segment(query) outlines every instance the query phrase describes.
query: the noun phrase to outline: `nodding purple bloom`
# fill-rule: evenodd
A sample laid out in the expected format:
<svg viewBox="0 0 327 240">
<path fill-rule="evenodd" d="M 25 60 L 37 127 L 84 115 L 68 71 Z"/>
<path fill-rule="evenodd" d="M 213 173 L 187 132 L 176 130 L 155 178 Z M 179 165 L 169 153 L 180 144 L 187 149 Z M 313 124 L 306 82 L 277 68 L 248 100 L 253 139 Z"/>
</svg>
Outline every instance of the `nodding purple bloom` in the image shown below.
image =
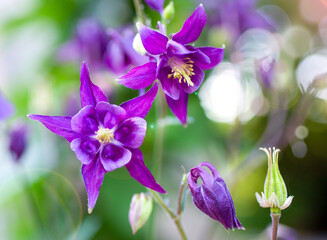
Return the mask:
<svg viewBox="0 0 327 240">
<path fill-rule="evenodd" d="M 105 60 L 108 67 L 112 72 L 118 75 L 124 74 L 128 70 L 133 66 L 141 65 L 148 61 L 148 57 L 142 55 L 136 52 L 133 47 L 133 42 L 135 34 L 134 30 L 129 27 L 125 27 L 127 28 L 121 29 L 118 33 L 118 31 L 112 29 L 108 30 L 109 39 L 105 56 Z"/>
<path fill-rule="evenodd" d="M 263 87 L 267 89 L 268 89 L 272 86 L 273 82 L 273 79 L 275 74 L 275 70 L 276 60 L 269 56 L 267 56 L 262 58 L 257 61 L 257 74 L 259 78 L 261 81 Z"/>
<path fill-rule="evenodd" d="M 108 41 L 108 37 L 105 30 L 96 20 L 92 19 L 82 19 L 77 25 L 75 36 L 71 41 L 67 43 L 59 50 L 58 55 L 59 60 L 64 62 L 71 61 L 78 61 L 85 60 L 90 64 L 92 68 L 98 69 L 102 69 L 105 65 L 104 58 L 106 51 Z"/>
<path fill-rule="evenodd" d="M 131 176 L 145 186 L 161 193 L 165 193 L 165 191 L 156 181 L 144 163 L 142 152 L 138 148 L 142 145 L 146 132 L 146 122 L 144 118 L 150 109 L 158 89 L 158 84 L 155 84 L 148 92 L 141 96 L 123 103 L 119 106 L 108 103 L 107 98 L 99 88 L 91 82 L 88 69 L 84 62 L 81 68 L 81 85 L 80 92 L 82 109 L 73 117 L 28 115 L 30 119 L 39 121 L 50 130 L 56 134 L 63 137 L 71 143 L 70 146 L 82 164 L 82 172 L 88 196 L 88 212 L 91 213 L 98 198 L 99 190 L 106 172 L 110 172 L 125 165 Z"/>
<path fill-rule="evenodd" d="M 196 48 L 188 44 L 193 42 L 199 37 L 207 19 L 203 6 L 199 5 L 193 13 L 185 22 L 181 30 L 170 39 L 164 35 L 161 24 L 159 22 L 159 28 L 162 32 L 158 32 L 139 23 L 137 25 L 143 45 L 147 52 L 155 58 L 157 62 L 149 62 L 141 66 L 136 67 L 132 69 L 124 76 L 119 78 L 119 82 L 128 88 L 137 89 L 148 87 L 158 78 L 161 82 L 162 88 L 166 96 L 167 104 L 182 124 L 186 125 L 187 121 L 187 108 L 188 94 L 194 93 L 199 87 L 203 81 L 204 77 L 203 70 L 210 69 L 217 65 L 223 59 L 224 49 L 209 47 L 202 47 Z"/>
<path fill-rule="evenodd" d="M 214 166 L 207 162 L 203 162 L 197 167 L 191 169 L 188 175 L 188 184 L 190 189 L 194 204 L 203 212 L 207 215 L 215 220 L 219 221 L 226 229 L 244 229 L 244 228 L 236 217 L 234 205 L 232 198 L 228 190 L 224 181 Z M 197 185 L 198 178 L 201 178 L 202 182 L 201 186 Z M 206 167 L 210 170 L 211 174 L 207 171 L 202 168 Z"/>
<path fill-rule="evenodd" d="M 151 8 L 159 12 L 160 13 L 162 13 L 164 6 L 164 0 L 144 0 L 147 5 Z"/>
<path fill-rule="evenodd" d="M 19 122 L 15 124 L 14 124 L 9 134 L 10 139 L 9 146 L 10 152 L 12 153 L 13 159 L 17 162 L 19 161 L 21 157 L 24 152 L 26 147 L 27 137 L 27 128 L 26 124 Z"/>
<path fill-rule="evenodd" d="M 12 115 L 14 114 L 15 110 L 14 106 L 0 93 L 0 121 L 4 119 L 8 118 Z"/>
<path fill-rule="evenodd" d="M 207 0 L 203 4 L 210 6 L 210 17 L 209 21 L 211 25 L 219 25 L 225 28 L 231 35 L 233 41 L 236 41 L 237 39 L 242 33 L 251 28 L 260 28 L 270 30 L 274 30 L 275 25 L 273 21 L 267 16 L 256 10 L 257 0 Z"/>
</svg>

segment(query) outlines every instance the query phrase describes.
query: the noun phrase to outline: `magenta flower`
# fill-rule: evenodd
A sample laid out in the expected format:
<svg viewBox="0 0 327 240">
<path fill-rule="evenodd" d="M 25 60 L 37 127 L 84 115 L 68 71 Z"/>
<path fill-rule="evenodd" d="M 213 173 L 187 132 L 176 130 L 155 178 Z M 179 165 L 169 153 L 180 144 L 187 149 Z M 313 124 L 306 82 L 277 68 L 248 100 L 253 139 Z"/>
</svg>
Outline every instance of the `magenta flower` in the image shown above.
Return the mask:
<svg viewBox="0 0 327 240">
<path fill-rule="evenodd" d="M 150 109 L 158 89 L 158 84 L 155 84 L 148 92 L 141 96 L 125 102 L 119 106 L 110 104 L 101 90 L 91 82 L 88 69 L 84 62 L 81 68 L 81 85 L 80 92 L 82 109 L 73 117 L 30 115 L 27 117 L 39 121 L 50 130 L 56 134 L 63 137 L 71 143 L 70 146 L 82 164 L 82 173 L 86 188 L 88 197 L 88 212 L 91 213 L 97 200 L 99 194 L 99 190 L 106 172 L 110 172 L 125 165 L 131 176 L 145 186 L 161 193 L 165 193 L 165 191 L 156 181 L 144 163 L 142 153 L 138 148 L 142 145 L 146 132 L 146 122 L 144 118 Z"/>
<path fill-rule="evenodd" d="M 187 122 L 187 108 L 188 94 L 194 93 L 199 87 L 203 81 L 204 77 L 204 70 L 212 68 L 218 64 L 223 59 L 224 49 L 209 47 L 202 47 L 196 48 L 188 44 L 193 42 L 199 37 L 207 19 L 203 6 L 200 4 L 190 17 L 186 20 L 181 30 L 170 39 L 164 35 L 164 30 L 159 22 L 159 28 L 162 32 L 158 32 L 139 23 L 137 25 L 143 45 L 147 52 L 155 58 L 157 62 L 149 62 L 141 66 L 136 67 L 132 69 L 124 76 L 119 78 L 119 82 L 128 88 L 137 89 L 148 87 L 158 78 L 161 82 L 162 88 L 166 96 L 168 106 L 184 126 Z"/>
<path fill-rule="evenodd" d="M 195 206 L 207 215 L 215 220 L 219 221 L 226 229 L 244 229 L 244 228 L 236 217 L 234 205 L 232 198 L 228 190 L 224 181 L 217 170 L 214 167 L 214 166 L 207 162 L 203 162 L 197 167 L 191 169 L 188 175 L 188 183 Z M 200 187 L 197 183 L 199 176 L 202 180 L 202 184 Z M 211 174 L 202 168 L 206 167 L 210 170 Z"/>
</svg>

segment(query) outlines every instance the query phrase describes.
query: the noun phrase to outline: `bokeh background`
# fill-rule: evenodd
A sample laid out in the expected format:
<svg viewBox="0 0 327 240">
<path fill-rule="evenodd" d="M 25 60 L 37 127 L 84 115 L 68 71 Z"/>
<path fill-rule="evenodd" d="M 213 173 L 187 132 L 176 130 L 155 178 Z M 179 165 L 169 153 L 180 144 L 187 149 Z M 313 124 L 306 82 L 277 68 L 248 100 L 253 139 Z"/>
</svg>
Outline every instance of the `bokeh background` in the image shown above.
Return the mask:
<svg viewBox="0 0 327 240">
<path fill-rule="evenodd" d="M 324 88 L 327 82 L 327 0 L 266 0 L 250 1 L 204 0 L 204 4 L 208 17 L 208 22 L 196 46 L 225 46 L 225 59 L 214 69 L 206 72 L 206 79 L 198 91 L 189 97 L 188 128 L 183 128 L 167 107 L 165 117 L 157 122 L 159 108 L 156 102 L 146 118 L 148 124 L 147 135 L 141 148 L 147 165 L 168 193 L 165 197 L 175 209 L 179 185 L 183 174 L 182 165 L 187 171 L 205 160 L 215 165 L 224 178 L 233 197 L 238 218 L 245 227 L 246 231 L 227 232 L 221 225 L 200 212 L 193 204 L 189 195 L 181 223 L 190 239 L 268 239 L 270 222 L 269 210 L 260 208 L 254 194 L 262 191 L 267 168 L 266 155 L 257 148 L 273 146 L 280 147 L 280 170 L 287 186 L 289 194 L 295 196 L 290 208 L 283 211 L 279 233 L 281 239 L 327 239 L 327 180 L 327 92 Z M 125 168 L 106 174 L 95 209 L 91 215 L 87 214 L 87 198 L 80 170 L 80 163 L 70 149 L 68 142 L 52 133 L 39 123 L 30 120 L 25 116 L 29 113 L 49 115 L 74 115 L 79 109 L 79 71 L 82 60 L 89 61 L 92 80 L 106 92 L 111 103 L 118 104 L 140 94 L 118 84 L 116 80 L 126 69 L 114 68 L 108 62 L 122 62 L 118 55 L 98 56 L 99 38 L 94 38 L 96 26 L 103 30 L 105 35 L 121 34 L 127 29 L 132 30 L 136 15 L 132 0 L 55 0 L 0 0 L 0 95 L 12 104 L 6 112 L 15 112 L 0 122 L 0 239 L 115 239 L 180 239 L 173 223 L 159 206 L 155 208 L 149 222 L 133 236 L 128 221 L 129 204 L 133 194 L 147 191 L 144 187 L 130 177 Z M 168 33 L 177 32 L 199 3 L 194 0 L 175 0 L 175 17 L 168 26 Z M 153 27 L 161 15 L 145 5 L 145 11 Z M 108 57 L 105 62 L 98 61 Z"/>
</svg>

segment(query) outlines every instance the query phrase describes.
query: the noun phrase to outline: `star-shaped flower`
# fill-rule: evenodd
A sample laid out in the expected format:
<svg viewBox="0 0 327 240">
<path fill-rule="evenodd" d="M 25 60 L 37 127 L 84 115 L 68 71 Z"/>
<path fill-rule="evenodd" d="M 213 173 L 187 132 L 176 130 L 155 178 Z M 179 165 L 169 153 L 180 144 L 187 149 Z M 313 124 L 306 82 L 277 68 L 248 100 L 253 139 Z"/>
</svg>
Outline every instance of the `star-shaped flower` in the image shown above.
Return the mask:
<svg viewBox="0 0 327 240">
<path fill-rule="evenodd" d="M 150 109 L 158 89 L 158 84 L 154 84 L 148 92 L 141 96 L 125 102 L 119 106 L 108 103 L 107 98 L 99 88 L 91 82 L 87 65 L 83 63 L 81 69 L 81 85 L 80 92 L 82 109 L 73 117 L 49 116 L 36 115 L 32 114 L 28 115 L 30 119 L 39 121 L 50 130 L 56 134 L 63 137 L 71 143 L 70 146 L 82 164 L 82 173 L 86 188 L 88 197 L 88 212 L 91 213 L 97 200 L 99 194 L 99 190 L 106 172 L 110 172 L 125 165 L 131 176 L 145 186 L 161 193 L 165 193 L 165 191 L 156 181 L 144 163 L 142 153 L 138 148 L 142 145 L 146 132 L 146 128 L 147 124 L 144 118 Z"/>
<path fill-rule="evenodd" d="M 159 22 L 160 33 L 145 26 L 140 23 L 136 24 L 144 47 L 147 51 L 157 61 L 151 61 L 141 66 L 136 67 L 132 69 L 124 76 L 119 78 L 119 82 L 128 88 L 137 89 L 148 87 L 157 79 L 161 82 L 162 88 L 166 96 L 167 104 L 184 126 L 187 122 L 187 108 L 188 94 L 194 93 L 199 87 L 203 81 L 204 75 L 203 71 L 214 67 L 223 59 L 224 49 L 220 48 L 206 47 L 196 48 L 188 44 L 195 41 L 200 35 L 207 20 L 204 8 L 201 3 L 190 17 L 186 20 L 181 30 L 169 39 L 165 34 L 163 28 Z"/>
</svg>

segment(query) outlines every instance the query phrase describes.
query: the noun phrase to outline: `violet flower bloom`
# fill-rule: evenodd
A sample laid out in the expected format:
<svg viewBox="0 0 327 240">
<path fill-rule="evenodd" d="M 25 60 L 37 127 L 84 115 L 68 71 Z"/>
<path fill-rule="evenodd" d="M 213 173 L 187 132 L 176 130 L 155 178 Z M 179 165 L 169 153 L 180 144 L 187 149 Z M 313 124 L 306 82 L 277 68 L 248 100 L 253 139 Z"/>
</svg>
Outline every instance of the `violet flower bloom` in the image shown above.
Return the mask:
<svg viewBox="0 0 327 240">
<path fill-rule="evenodd" d="M 1 93 L 0 94 L 0 121 L 4 119 L 8 118 L 15 112 L 15 108 L 14 107 L 7 99 L 3 97 Z"/>
<path fill-rule="evenodd" d="M 225 49 L 209 47 L 202 47 L 196 48 L 188 44 L 193 42 L 199 37 L 207 19 L 203 6 L 200 4 L 190 17 L 186 20 L 181 30 L 170 39 L 164 35 L 164 30 L 159 22 L 160 33 L 139 23 L 137 25 L 143 45 L 149 54 L 156 58 L 158 64 L 151 61 L 141 66 L 136 67 L 132 69 L 124 76 L 118 79 L 121 84 L 129 88 L 136 89 L 144 88 L 150 86 L 157 78 L 161 81 L 162 88 L 166 96 L 167 104 L 182 124 L 186 125 L 187 121 L 187 108 L 188 94 L 194 93 L 199 87 L 203 81 L 204 77 L 204 70 L 212 68 L 221 62 Z"/>
<path fill-rule="evenodd" d="M 268 89 L 272 86 L 273 82 L 273 79 L 275 74 L 275 70 L 276 60 L 269 56 L 267 56 L 258 60 L 257 65 L 257 73 L 258 77 L 261 81 L 262 86 L 267 89 Z"/>
<path fill-rule="evenodd" d="M 269 30 L 269 31 L 274 30 L 274 24 L 272 19 L 265 15 L 257 11 L 256 7 L 257 3 L 257 0 L 208 0 L 204 2 L 205 6 L 209 5 L 211 12 L 209 21 L 211 25 L 219 25 L 225 28 L 231 35 L 233 41 L 236 41 L 237 39 L 242 33 L 251 28 L 259 28 Z"/>
<path fill-rule="evenodd" d="M 138 148 L 142 145 L 146 132 L 146 122 L 144 118 L 150 109 L 158 89 L 158 84 L 155 84 L 148 92 L 141 96 L 123 103 L 119 106 L 110 104 L 100 88 L 95 85 L 91 82 L 88 69 L 84 62 L 81 68 L 81 85 L 80 92 L 82 109 L 73 117 L 28 115 L 30 119 L 40 121 L 43 125 L 56 134 L 63 137 L 71 143 L 70 146 L 82 164 L 82 173 L 86 188 L 88 197 L 88 212 L 91 213 L 98 198 L 99 190 L 106 172 L 110 172 L 125 165 L 131 176 L 145 186 L 161 193 L 165 193 L 165 191 L 156 181 L 144 163 L 142 152 Z"/>
<path fill-rule="evenodd" d="M 9 134 L 10 139 L 9 146 L 10 152 L 12 153 L 13 159 L 17 162 L 19 161 L 21 157 L 24 152 L 26 147 L 27 137 L 27 128 L 26 124 L 22 123 L 19 122 L 14 125 L 13 126 Z"/>
<path fill-rule="evenodd" d="M 148 57 L 140 54 L 134 50 L 133 46 L 133 42 L 135 34 L 134 29 L 133 31 L 131 27 L 127 27 L 123 29 L 122 28 L 119 32 L 112 29 L 108 30 L 109 40 L 107 45 L 107 49 L 105 55 L 105 61 L 109 69 L 114 73 L 118 75 L 124 74 L 128 70 L 133 66 L 141 65 L 148 61 Z"/>
<path fill-rule="evenodd" d="M 58 59 L 63 62 L 72 61 L 78 61 L 85 60 L 90 64 L 92 68 L 99 69 L 105 67 L 104 57 L 107 49 L 107 44 L 109 39 L 104 28 L 94 19 L 82 19 L 77 25 L 75 36 L 71 41 L 63 45 L 59 50 L 58 55 Z"/>
<path fill-rule="evenodd" d="M 164 6 L 164 0 L 144 0 L 147 5 L 151 8 L 159 12 L 160 13 L 162 13 Z"/>
<path fill-rule="evenodd" d="M 215 220 L 219 221 L 226 229 L 244 229 L 244 228 L 236 217 L 234 205 L 232 198 L 228 190 L 224 181 L 214 166 L 207 162 L 203 162 L 197 167 L 191 169 L 187 179 L 193 200 L 194 204 L 203 212 L 207 215 Z M 200 187 L 197 183 L 199 176 L 202 180 L 202 184 Z M 211 172 L 211 174 L 202 168 L 207 167 Z"/>
</svg>

